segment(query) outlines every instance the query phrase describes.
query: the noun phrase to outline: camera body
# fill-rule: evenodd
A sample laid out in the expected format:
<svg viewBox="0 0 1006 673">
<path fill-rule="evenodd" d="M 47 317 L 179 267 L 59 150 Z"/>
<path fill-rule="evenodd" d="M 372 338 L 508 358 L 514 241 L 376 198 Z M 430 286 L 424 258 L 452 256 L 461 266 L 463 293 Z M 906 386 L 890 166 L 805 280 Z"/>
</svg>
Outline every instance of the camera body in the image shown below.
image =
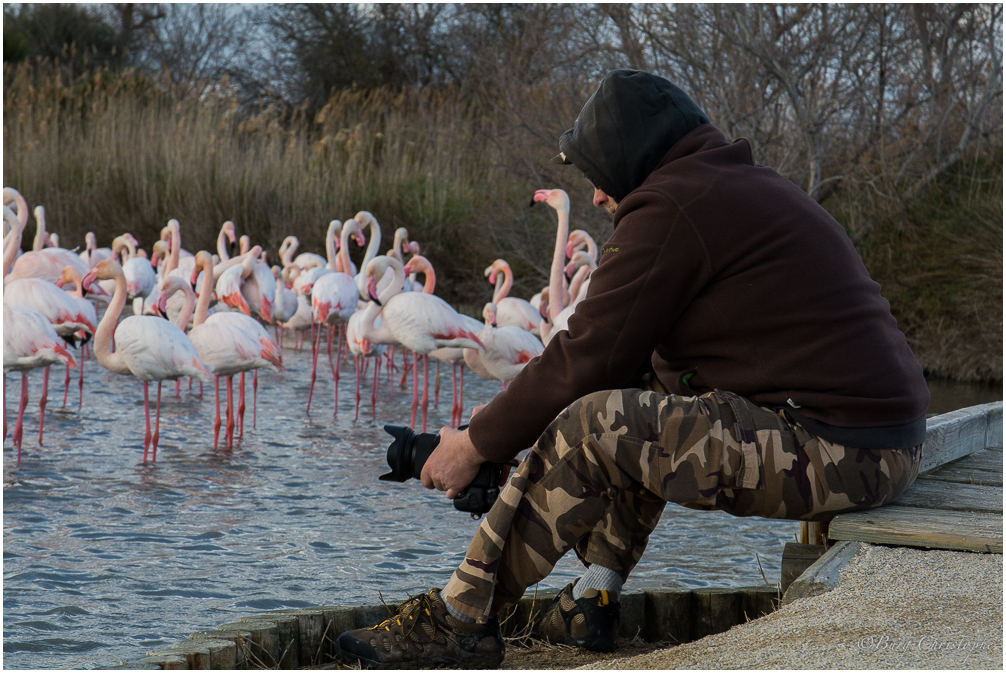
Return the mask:
<svg viewBox="0 0 1006 673">
<path fill-rule="evenodd" d="M 404 482 L 411 478 L 419 479 L 426 461 L 440 442 L 440 435 L 428 433 L 416 433 L 410 427 L 391 425 L 385 425 L 384 429 L 395 438 L 388 448 L 387 459 L 392 472 L 380 476 L 379 480 Z M 454 507 L 460 511 L 471 513 L 475 519 L 489 511 L 499 495 L 499 482 L 503 466 L 497 463 L 486 462 L 482 464 L 476 478 L 453 499 Z M 468 426 L 464 425 L 458 428 L 463 429 Z"/>
</svg>

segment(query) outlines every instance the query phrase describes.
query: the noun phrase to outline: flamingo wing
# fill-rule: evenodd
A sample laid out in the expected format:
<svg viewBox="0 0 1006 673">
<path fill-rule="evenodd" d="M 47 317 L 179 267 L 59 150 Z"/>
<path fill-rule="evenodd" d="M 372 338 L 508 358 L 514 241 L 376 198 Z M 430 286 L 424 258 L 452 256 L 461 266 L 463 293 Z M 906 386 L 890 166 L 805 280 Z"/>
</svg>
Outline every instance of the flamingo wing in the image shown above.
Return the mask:
<svg viewBox="0 0 1006 673">
<path fill-rule="evenodd" d="M 195 347 L 182 330 L 169 321 L 151 316 L 132 316 L 122 321 L 115 330 L 115 348 L 132 374 L 141 380 L 154 381 L 190 376 L 206 382 L 210 381 L 210 371 L 200 359 Z"/>
</svg>

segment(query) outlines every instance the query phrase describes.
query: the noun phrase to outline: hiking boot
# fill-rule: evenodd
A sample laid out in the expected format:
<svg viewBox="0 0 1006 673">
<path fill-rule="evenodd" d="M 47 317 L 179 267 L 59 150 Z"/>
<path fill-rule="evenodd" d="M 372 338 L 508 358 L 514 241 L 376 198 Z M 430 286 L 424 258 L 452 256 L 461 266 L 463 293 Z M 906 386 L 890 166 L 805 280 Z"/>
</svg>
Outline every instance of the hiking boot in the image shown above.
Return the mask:
<svg viewBox="0 0 1006 673">
<path fill-rule="evenodd" d="M 374 627 L 343 632 L 336 642 L 336 656 L 345 663 L 359 662 L 362 668 L 395 669 L 410 669 L 436 667 L 467 668 L 497 668 L 504 659 L 504 646 L 498 621 L 494 618 L 485 624 L 465 623 L 451 616 L 436 587 L 427 593 L 415 596 L 400 605 L 393 616 Z"/>
<path fill-rule="evenodd" d="M 573 599 L 573 583 L 564 588 L 560 594 L 546 610 L 536 629 L 537 636 L 551 643 L 570 645 L 601 652 L 610 652 L 615 650 L 619 621 L 620 605 L 607 590 L 586 589 L 582 597 L 578 599 Z"/>
</svg>

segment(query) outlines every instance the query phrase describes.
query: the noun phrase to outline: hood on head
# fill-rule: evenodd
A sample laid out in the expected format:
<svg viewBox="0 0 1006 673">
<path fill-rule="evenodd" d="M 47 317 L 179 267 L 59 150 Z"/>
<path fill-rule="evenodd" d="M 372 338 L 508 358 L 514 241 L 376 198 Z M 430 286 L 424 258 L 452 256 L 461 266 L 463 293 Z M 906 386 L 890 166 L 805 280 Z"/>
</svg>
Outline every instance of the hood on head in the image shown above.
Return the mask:
<svg viewBox="0 0 1006 673">
<path fill-rule="evenodd" d="M 710 122 L 707 116 L 683 91 L 666 79 L 643 71 L 622 69 L 609 72 L 583 107 L 572 128 L 563 133 L 559 140 L 561 163 L 576 165 L 598 187 L 617 202 L 621 202 L 628 194 L 641 185 L 676 142 L 696 128 Z"/>
</svg>

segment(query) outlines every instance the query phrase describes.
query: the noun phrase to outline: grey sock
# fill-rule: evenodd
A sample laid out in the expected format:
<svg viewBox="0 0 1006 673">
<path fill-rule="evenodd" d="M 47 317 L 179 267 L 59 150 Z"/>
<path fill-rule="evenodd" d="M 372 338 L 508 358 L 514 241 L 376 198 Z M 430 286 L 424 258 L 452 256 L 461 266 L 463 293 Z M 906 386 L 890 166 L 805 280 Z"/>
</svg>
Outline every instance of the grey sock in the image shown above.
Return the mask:
<svg viewBox="0 0 1006 673">
<path fill-rule="evenodd" d="M 605 590 L 614 595 L 614 599 L 618 601 L 622 588 L 622 580 L 619 573 L 595 563 L 590 566 L 587 571 L 573 587 L 573 600 L 579 599 L 588 588 L 599 590 Z"/>
<path fill-rule="evenodd" d="M 448 600 L 444 599 L 444 603 L 449 614 L 459 621 L 471 624 L 477 621 L 473 618 L 468 616 L 454 608 Z"/>
</svg>

